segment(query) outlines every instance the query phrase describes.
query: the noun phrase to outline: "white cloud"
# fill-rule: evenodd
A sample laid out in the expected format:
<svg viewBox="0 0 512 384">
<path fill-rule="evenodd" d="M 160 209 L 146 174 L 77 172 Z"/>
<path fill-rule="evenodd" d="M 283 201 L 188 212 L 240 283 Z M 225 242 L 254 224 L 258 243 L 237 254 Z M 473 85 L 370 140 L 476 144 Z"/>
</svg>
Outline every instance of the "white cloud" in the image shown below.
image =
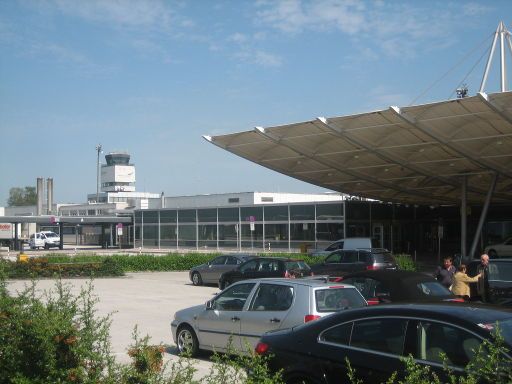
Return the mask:
<svg viewBox="0 0 512 384">
<path fill-rule="evenodd" d="M 280 67 L 283 61 L 281 57 L 277 55 L 273 54 L 260 50 L 249 49 L 245 49 L 235 53 L 234 57 L 242 61 L 249 63 L 256 64 L 260 66 L 267 67 Z"/>
</svg>

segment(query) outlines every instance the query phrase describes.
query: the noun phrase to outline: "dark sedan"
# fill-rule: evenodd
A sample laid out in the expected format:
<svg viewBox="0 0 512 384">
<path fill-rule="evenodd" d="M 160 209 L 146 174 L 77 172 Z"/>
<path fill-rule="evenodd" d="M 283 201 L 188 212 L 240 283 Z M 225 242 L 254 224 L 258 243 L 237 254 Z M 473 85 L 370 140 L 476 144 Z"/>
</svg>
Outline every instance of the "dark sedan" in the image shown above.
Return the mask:
<svg viewBox="0 0 512 384">
<path fill-rule="evenodd" d="M 279 277 L 301 277 L 311 275 L 311 270 L 307 263 L 301 260 L 284 258 L 258 257 L 247 261 L 231 271 L 222 274 L 219 280 L 219 287 L 222 289 L 235 282 L 243 280 L 259 278 L 265 278 L 270 277 L 274 278 Z"/>
<path fill-rule="evenodd" d="M 349 273 L 368 270 L 391 269 L 396 269 L 397 265 L 393 256 L 388 250 L 377 248 L 371 249 L 345 250 L 336 251 L 327 256 L 323 262 L 311 266 L 312 270 L 316 275 L 320 274 L 325 275 L 338 276 L 342 276 Z"/>
<path fill-rule="evenodd" d="M 287 330 L 265 333 L 256 348 L 256 353 L 270 356 L 269 367 L 274 372 L 281 370 L 286 383 L 304 383 L 308 384 L 349 382 L 347 376 L 346 357 L 350 361 L 351 365 L 356 371 L 356 376 L 365 383 L 385 382 L 395 370 L 400 378 L 404 371 L 402 357 L 412 355 L 417 363 L 427 366 L 438 375 L 444 377 L 443 362 L 456 374 L 462 374 L 466 366 L 484 339 L 493 339 L 493 331 L 499 321 L 500 331 L 505 340 L 505 346 L 510 351 L 502 355 L 503 361 L 509 361 L 512 344 L 512 310 L 498 310 L 494 307 L 441 304 L 392 304 L 350 310 L 334 314 L 304 325 Z"/>
<path fill-rule="evenodd" d="M 336 280 L 355 286 L 370 304 L 398 302 L 422 302 L 453 301 L 460 302 L 464 300 L 457 297 L 449 290 L 431 276 L 418 272 L 398 270 L 378 270 L 374 271 L 359 272 L 346 275 Z"/>
<path fill-rule="evenodd" d="M 227 255 L 221 255 L 216 257 L 207 263 L 196 266 L 190 269 L 189 274 L 190 279 L 194 285 L 211 284 L 217 285 L 220 278 L 223 273 L 234 269 L 239 265 L 248 260 L 255 257 L 254 255 L 244 254 L 229 254 Z"/>
</svg>

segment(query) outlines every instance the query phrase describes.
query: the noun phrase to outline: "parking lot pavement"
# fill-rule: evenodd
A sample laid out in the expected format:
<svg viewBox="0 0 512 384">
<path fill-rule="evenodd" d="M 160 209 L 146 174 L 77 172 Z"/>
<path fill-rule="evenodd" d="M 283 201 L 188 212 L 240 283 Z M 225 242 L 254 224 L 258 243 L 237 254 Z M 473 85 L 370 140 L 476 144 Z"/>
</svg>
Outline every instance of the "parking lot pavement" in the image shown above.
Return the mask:
<svg viewBox="0 0 512 384">
<path fill-rule="evenodd" d="M 193 286 L 188 277 L 188 272 L 148 272 L 144 273 L 129 273 L 126 277 L 116 278 L 101 278 L 93 281 L 94 293 L 100 299 L 96 307 L 98 316 L 105 316 L 112 312 L 111 340 L 113 352 L 119 362 L 129 362 L 127 351 L 128 347 L 132 342 L 132 333 L 135 325 L 139 326 L 138 331 L 141 336 L 149 335 L 151 344 L 162 344 L 166 346 L 167 353 L 164 359 L 173 361 L 177 359 L 175 346 L 172 337 L 170 325 L 175 312 L 180 309 L 207 302 L 218 291 L 217 287 Z M 205 354 L 193 364 L 198 370 L 197 377 L 205 376 L 210 369 L 209 354 Z M 76 296 L 80 291 L 81 287 L 86 285 L 89 280 L 85 279 L 63 279 L 64 283 L 69 284 L 71 292 Z M 26 280 L 9 280 L 8 285 L 9 293 L 14 294 L 23 289 L 26 284 L 31 284 Z M 55 287 L 55 280 L 49 279 L 37 280 L 37 290 L 41 292 Z"/>
</svg>

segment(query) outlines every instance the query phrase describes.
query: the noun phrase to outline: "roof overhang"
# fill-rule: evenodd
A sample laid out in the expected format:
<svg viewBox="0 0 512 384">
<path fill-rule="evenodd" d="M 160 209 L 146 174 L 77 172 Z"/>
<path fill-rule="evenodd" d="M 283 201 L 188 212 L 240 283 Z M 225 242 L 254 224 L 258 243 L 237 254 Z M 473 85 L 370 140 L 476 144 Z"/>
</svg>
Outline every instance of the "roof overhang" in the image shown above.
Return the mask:
<svg viewBox="0 0 512 384">
<path fill-rule="evenodd" d="M 479 93 L 475 96 L 430 104 L 406 107 L 391 107 L 385 110 L 348 116 L 323 118 L 287 125 L 265 128 L 257 127 L 250 131 L 217 136 L 205 136 L 206 140 L 228 151 L 265 167 L 306 182 L 339 192 L 385 201 L 426 204 L 450 204 L 460 202 L 462 180 L 467 179 L 467 202 L 480 203 L 484 200 L 494 175 L 498 175 L 493 202 L 512 202 L 512 92 L 490 94 Z"/>
<path fill-rule="evenodd" d="M 119 223 L 132 224 L 132 216 L 58 216 L 0 216 L 0 223 L 33 223 L 45 225 L 56 225 L 60 223 L 67 224 L 93 225 L 102 224 L 114 224 Z"/>
</svg>

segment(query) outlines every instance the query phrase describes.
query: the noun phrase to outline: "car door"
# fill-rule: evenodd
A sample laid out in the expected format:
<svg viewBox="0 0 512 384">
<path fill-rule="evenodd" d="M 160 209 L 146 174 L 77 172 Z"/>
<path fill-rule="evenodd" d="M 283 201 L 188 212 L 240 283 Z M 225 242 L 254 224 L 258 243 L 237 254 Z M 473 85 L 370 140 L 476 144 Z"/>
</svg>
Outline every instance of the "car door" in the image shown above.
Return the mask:
<svg viewBox="0 0 512 384">
<path fill-rule="evenodd" d="M 408 326 L 408 320 L 401 318 L 370 318 L 342 324 L 326 330 L 319 335 L 317 350 L 312 351 L 313 356 L 319 353 L 324 357 L 323 370 L 328 377 L 334 379 L 346 376 L 346 363 L 344 359 L 348 358 L 352 366 L 356 371 L 356 376 L 364 382 L 385 382 L 394 371 L 403 371 L 403 363 L 401 359 L 404 354 L 404 349 Z"/>
<path fill-rule="evenodd" d="M 268 331 L 281 328 L 285 324 L 293 302 L 295 290 L 293 284 L 261 283 L 256 289 L 248 309 L 242 313 L 241 324 L 241 341 L 243 347 L 253 350 L 262 334 Z M 308 301 L 309 297 L 306 296 L 303 298 Z M 296 323 L 291 325 L 297 325 Z"/>
<path fill-rule="evenodd" d="M 249 299 L 257 283 L 251 282 L 242 282 L 231 286 L 213 299 L 210 304 L 198 315 L 196 319 L 200 342 L 201 344 L 224 352 L 230 344 L 235 349 L 239 350 L 242 345 L 240 340 L 241 320 L 244 309 L 249 305 Z"/>
<path fill-rule="evenodd" d="M 217 283 L 221 274 L 226 271 L 224 267 L 227 257 L 225 256 L 218 256 L 209 262 L 206 268 L 201 272 L 202 278 L 204 283 Z"/>
<path fill-rule="evenodd" d="M 341 250 L 336 252 L 336 254 L 331 255 L 327 258 L 325 262 L 326 272 L 331 275 L 336 275 L 340 276 L 350 272 L 354 271 L 358 262 L 358 251 L 352 250 Z"/>
</svg>

